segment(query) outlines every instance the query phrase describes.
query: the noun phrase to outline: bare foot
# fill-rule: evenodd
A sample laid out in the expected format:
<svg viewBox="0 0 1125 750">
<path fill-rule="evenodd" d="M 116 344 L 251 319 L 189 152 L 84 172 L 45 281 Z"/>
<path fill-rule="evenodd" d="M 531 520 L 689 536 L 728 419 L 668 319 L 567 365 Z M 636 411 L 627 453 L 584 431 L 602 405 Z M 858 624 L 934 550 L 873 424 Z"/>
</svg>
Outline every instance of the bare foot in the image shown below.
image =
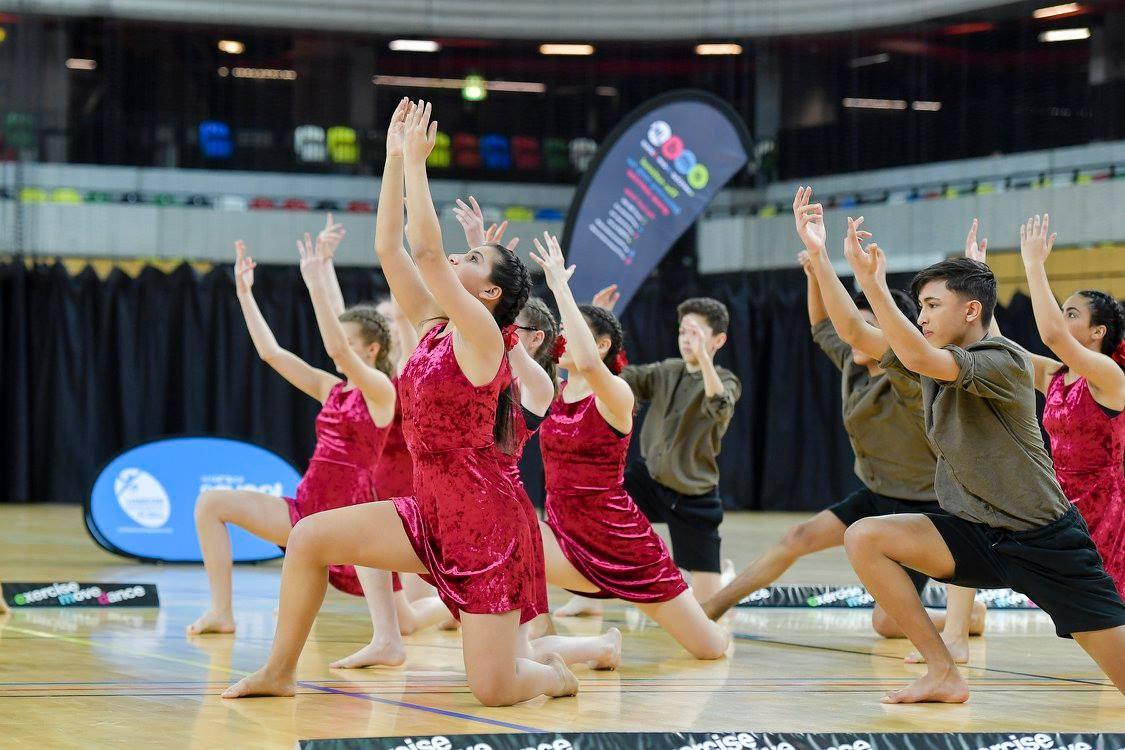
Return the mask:
<svg viewBox="0 0 1125 750">
<path fill-rule="evenodd" d="M 244 678 L 234 685 L 226 689 L 220 696 L 225 699 L 229 699 L 260 696 L 265 697 L 273 696 L 282 697 L 293 697 L 296 692 L 296 682 L 292 675 L 280 677 L 268 673 L 263 669 Z"/>
<path fill-rule="evenodd" d="M 974 601 L 971 614 L 969 633 L 970 636 L 979 636 L 984 633 L 987 614 L 987 607 L 982 601 Z"/>
<path fill-rule="evenodd" d="M 562 607 L 556 610 L 554 614 L 560 617 L 571 617 L 602 616 L 604 611 L 604 604 L 599 600 L 594 600 L 579 596 L 575 596 Z"/>
<path fill-rule="evenodd" d="M 356 652 L 344 658 L 331 663 L 329 668 L 343 669 L 362 668 L 376 666 L 401 666 L 405 661 L 406 657 L 405 650 L 401 641 L 389 642 L 374 640 Z"/>
<path fill-rule="evenodd" d="M 461 625 L 460 621 L 453 617 L 450 617 L 439 625 L 439 629 L 445 631 L 455 631 L 460 629 Z"/>
<path fill-rule="evenodd" d="M 541 660 L 542 664 L 549 666 L 555 670 L 560 680 L 560 686 L 556 691 L 547 693 L 548 697 L 567 697 L 576 695 L 580 687 L 576 677 L 567 666 L 561 656 L 556 653 L 548 653 Z"/>
<path fill-rule="evenodd" d="M 528 640 L 534 640 L 543 636 L 556 634 L 554 626 L 549 614 L 545 613 L 539 615 L 529 623 L 528 632 Z"/>
<path fill-rule="evenodd" d="M 951 703 L 965 703 L 969 698 L 969 687 L 955 667 L 950 667 L 948 671 L 935 674 L 934 670 L 928 670 L 924 676 L 902 689 L 890 692 L 881 699 L 883 704 L 898 704 L 928 702 Z"/>
<path fill-rule="evenodd" d="M 591 669 L 600 670 L 616 670 L 621 661 L 622 651 L 622 636 L 620 630 L 615 627 L 610 627 L 603 636 L 604 644 L 604 650 L 600 657 L 586 663 Z"/>
<path fill-rule="evenodd" d="M 198 635 L 209 633 L 229 634 L 235 632 L 235 622 L 231 614 L 219 614 L 212 610 L 208 610 L 193 623 L 187 626 L 186 630 L 188 635 Z"/>
</svg>

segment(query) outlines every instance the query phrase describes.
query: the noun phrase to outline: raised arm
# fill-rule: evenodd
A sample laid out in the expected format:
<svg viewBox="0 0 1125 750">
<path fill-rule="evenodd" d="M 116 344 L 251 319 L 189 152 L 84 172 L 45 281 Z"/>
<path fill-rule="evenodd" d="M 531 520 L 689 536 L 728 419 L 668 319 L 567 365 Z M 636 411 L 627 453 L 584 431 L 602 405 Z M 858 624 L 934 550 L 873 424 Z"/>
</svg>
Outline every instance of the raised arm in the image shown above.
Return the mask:
<svg viewBox="0 0 1125 750">
<path fill-rule="evenodd" d="M 333 313 L 338 316 L 344 312 L 345 308 L 342 291 L 334 267 L 335 252 L 346 233 L 342 225 L 334 223 L 332 214 L 328 213 L 324 229 L 318 234 L 316 248 L 322 262 L 331 267 L 331 272 L 328 276 L 330 281 L 329 296 Z"/>
<path fill-rule="evenodd" d="M 851 295 L 840 280 L 833 267 L 826 250 L 826 232 L 823 221 L 823 207 L 819 204 L 809 204 L 811 188 L 798 189 L 793 206 L 797 233 L 809 256 L 824 308 L 837 334 L 844 342 L 877 360 L 882 357 L 888 347 L 886 339 L 878 327 L 872 325 L 863 318 Z M 868 239 L 870 234 L 859 229 L 863 221 L 862 216 L 856 222 L 856 240 Z"/>
<path fill-rule="evenodd" d="M 870 303 L 889 346 L 906 368 L 920 375 L 944 382 L 954 382 L 960 373 L 960 368 L 950 351 L 931 346 L 916 326 L 898 309 L 887 285 L 885 255 L 875 242 L 864 248 L 860 242 L 856 222 L 849 216 L 848 240 L 845 251 L 845 255 Z"/>
<path fill-rule="evenodd" d="M 424 283 L 437 303 L 456 327 L 454 346 L 459 366 L 471 383 L 478 386 L 491 382 L 505 353 L 503 338 L 494 317 L 482 301 L 468 291 L 457 276 L 444 252 L 440 225 L 429 189 L 425 162 L 436 141 L 437 121 L 431 122 L 431 103 L 419 102 L 408 118 L 405 127 L 404 164 L 408 217 L 408 239 L 415 264 Z M 486 262 L 480 252 L 474 250 L 466 254 L 464 262 Z"/>
<path fill-rule="evenodd" d="M 1036 324 L 1043 342 L 1071 371 L 1087 379 L 1094 399 L 1112 409 L 1125 408 L 1125 373 L 1120 365 L 1107 355 L 1086 348 L 1069 332 L 1063 312 L 1052 294 L 1044 263 L 1052 250 L 1056 234 L 1049 234 L 1049 217 L 1037 215 L 1020 227 L 1021 254 L 1030 292 Z"/>
<path fill-rule="evenodd" d="M 567 349 L 576 370 L 584 376 L 594 392 L 603 415 L 618 432 L 627 433 L 632 430 L 634 399 L 633 392 L 629 385 L 606 366 L 598 349 L 598 345 L 583 316 L 567 282 L 574 271 L 574 266 L 566 267 L 563 254 L 556 238 L 544 232 L 545 246 L 534 239 L 536 251 L 530 256 L 545 272 L 547 283 L 556 300 L 567 337 Z"/>
<path fill-rule="evenodd" d="M 546 414 L 555 396 L 555 386 L 549 374 L 534 360 L 521 341 L 508 354 L 514 376 L 519 380 L 521 406 L 540 418 Z"/>
<path fill-rule="evenodd" d="M 807 307 L 809 322 L 812 327 L 829 318 L 821 294 L 817 277 L 810 257 L 807 251 L 803 251 L 798 254 L 798 261 L 806 275 L 807 285 Z"/>
<path fill-rule="evenodd" d="M 306 233 L 304 241 L 297 241 L 302 276 L 310 293 L 318 326 L 326 352 L 347 379 L 361 390 L 377 427 L 385 427 L 393 420 L 396 394 L 392 381 L 387 375 L 366 364 L 349 344 L 346 332 L 332 306 L 332 291 L 337 285 L 331 277 L 335 275 L 331 265 L 323 260 L 323 255 L 314 247 L 310 236 Z"/>
<path fill-rule="evenodd" d="M 290 383 L 311 397 L 323 403 L 334 385 L 339 379 L 327 372 L 314 368 L 295 355 L 279 346 L 257 305 L 252 291 L 255 262 L 245 254 L 245 244 L 240 240 L 235 243 L 236 251 L 235 277 L 237 295 L 251 339 L 260 358 Z"/>
<path fill-rule="evenodd" d="M 404 172 L 403 149 L 405 123 L 413 105 L 405 98 L 400 101 L 393 115 L 387 133 L 387 152 L 376 219 L 375 250 L 393 295 L 411 324 L 417 328 L 424 322 L 442 315 L 403 244 L 404 218 Z"/>
</svg>

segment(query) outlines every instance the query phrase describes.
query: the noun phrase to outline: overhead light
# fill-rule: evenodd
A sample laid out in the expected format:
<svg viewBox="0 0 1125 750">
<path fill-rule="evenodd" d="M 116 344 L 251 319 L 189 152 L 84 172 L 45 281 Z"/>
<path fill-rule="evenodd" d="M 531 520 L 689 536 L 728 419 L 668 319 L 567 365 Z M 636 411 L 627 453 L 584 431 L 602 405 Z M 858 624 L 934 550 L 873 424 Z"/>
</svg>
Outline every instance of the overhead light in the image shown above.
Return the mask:
<svg viewBox="0 0 1125 750">
<path fill-rule="evenodd" d="M 743 49 L 741 45 L 733 43 L 705 43 L 696 45 L 695 52 L 698 55 L 738 55 L 742 53 Z"/>
<path fill-rule="evenodd" d="M 462 90 L 462 97 L 467 101 L 471 101 L 475 102 L 484 100 L 487 96 L 487 92 L 486 81 L 480 75 L 470 75 L 465 78 Z"/>
<path fill-rule="evenodd" d="M 856 98 L 845 98 L 842 103 L 845 108 L 873 109 L 878 110 L 904 110 L 908 107 L 906 100 L 888 99 Z"/>
<path fill-rule="evenodd" d="M 1034 19 L 1042 19 L 1082 12 L 1083 8 L 1078 2 L 1071 2 L 1058 5 L 1040 8 L 1034 11 L 1032 15 Z"/>
<path fill-rule="evenodd" d="M 389 47 L 390 51 L 409 52 L 422 52 L 429 53 L 438 52 L 441 47 L 438 42 L 431 40 L 420 40 L 398 39 L 390 42 Z"/>
<path fill-rule="evenodd" d="M 911 108 L 915 111 L 936 112 L 940 110 L 942 106 L 942 102 L 932 101 L 925 101 L 919 100 L 912 102 Z"/>
<path fill-rule="evenodd" d="M 245 50 L 245 46 L 243 42 L 232 40 L 220 40 L 217 45 L 219 50 L 224 53 L 235 55 L 242 54 Z"/>
<path fill-rule="evenodd" d="M 1059 29 L 1045 31 L 1039 34 L 1039 41 L 1048 43 L 1083 40 L 1090 38 L 1091 34 L 1090 29 L 1086 27 L 1081 28 Z"/>
<path fill-rule="evenodd" d="M 890 54 L 885 52 L 867 56 L 855 58 L 849 61 L 849 67 L 854 69 L 856 68 L 889 62 L 891 58 Z"/>
<path fill-rule="evenodd" d="M 378 75 L 371 78 L 374 85 L 398 87 L 421 88 L 457 89 L 463 91 L 469 78 L 440 78 L 401 76 L 386 76 Z M 515 93 L 544 93 L 546 89 L 546 84 L 535 82 L 507 81 L 482 81 L 478 84 L 483 86 L 485 90 Z"/>
<path fill-rule="evenodd" d="M 70 58 L 66 60 L 65 64 L 68 69 L 73 70 L 94 71 L 97 67 L 96 60 L 79 58 Z"/>
<path fill-rule="evenodd" d="M 615 97 L 618 96 L 619 92 L 617 88 L 610 86 L 599 86 L 595 88 L 595 94 L 599 96 Z"/>
<path fill-rule="evenodd" d="M 265 80 L 295 80 L 297 77 L 297 72 L 292 70 L 284 69 L 234 67 L 228 70 L 229 75 L 235 78 Z M 223 67 L 219 69 L 219 75 L 224 77 L 228 74 L 223 72 L 227 68 Z"/>
<path fill-rule="evenodd" d="M 545 55 L 555 55 L 586 56 L 594 54 L 595 49 L 594 46 L 586 44 L 570 44 L 548 43 L 540 45 L 539 50 L 540 54 Z"/>
</svg>

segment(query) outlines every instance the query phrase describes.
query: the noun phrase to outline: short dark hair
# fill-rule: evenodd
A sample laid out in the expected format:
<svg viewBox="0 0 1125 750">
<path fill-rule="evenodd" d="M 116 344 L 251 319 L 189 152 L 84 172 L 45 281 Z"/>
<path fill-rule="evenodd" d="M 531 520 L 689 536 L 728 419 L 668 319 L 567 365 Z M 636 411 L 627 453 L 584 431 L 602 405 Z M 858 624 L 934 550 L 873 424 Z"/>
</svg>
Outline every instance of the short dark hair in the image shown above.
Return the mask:
<svg viewBox="0 0 1125 750">
<path fill-rule="evenodd" d="M 911 289 L 913 296 L 920 302 L 920 292 L 925 285 L 932 281 L 945 281 L 947 288 L 965 299 L 978 301 L 982 306 L 981 323 L 987 329 L 991 324 L 997 300 L 997 281 L 991 269 L 984 263 L 964 257 L 957 257 L 941 261 L 922 270 L 912 280 Z"/>
<path fill-rule="evenodd" d="M 688 314 L 697 314 L 705 319 L 714 334 L 726 333 L 729 328 L 730 319 L 727 307 L 721 302 L 713 298 L 700 297 L 686 299 L 677 308 L 679 322 Z"/>
<path fill-rule="evenodd" d="M 891 295 L 898 309 L 912 322 L 916 323 L 919 312 L 918 305 L 912 296 L 905 291 L 897 289 L 892 289 Z M 854 295 L 853 300 L 858 309 L 873 312 L 870 303 L 865 294 L 861 291 Z"/>
</svg>

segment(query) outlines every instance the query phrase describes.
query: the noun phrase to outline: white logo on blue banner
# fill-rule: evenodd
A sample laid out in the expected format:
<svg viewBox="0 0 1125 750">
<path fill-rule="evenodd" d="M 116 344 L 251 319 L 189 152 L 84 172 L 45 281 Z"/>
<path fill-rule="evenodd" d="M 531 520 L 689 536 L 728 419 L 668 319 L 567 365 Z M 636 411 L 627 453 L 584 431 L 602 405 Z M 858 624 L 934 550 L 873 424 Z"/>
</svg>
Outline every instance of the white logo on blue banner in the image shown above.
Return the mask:
<svg viewBox="0 0 1125 750">
<path fill-rule="evenodd" d="M 163 527 L 167 522 L 171 514 L 171 502 L 163 486 L 149 473 L 135 466 L 121 470 L 114 482 L 114 491 L 121 508 L 131 519 L 145 528 L 156 529 Z"/>
<path fill-rule="evenodd" d="M 720 98 L 702 91 L 673 91 L 651 100 L 627 116 L 600 147 L 594 163 L 579 185 L 569 211 L 562 236 L 568 262 L 578 266 L 570 284 L 577 300 L 588 301 L 600 288 L 615 282 L 621 295 L 620 312 L 671 247 L 696 220 L 720 189 L 747 163 L 752 150 L 750 134 L 736 111 Z"/>
<path fill-rule="evenodd" d="M 99 545 L 112 552 L 137 559 L 170 562 L 200 562 L 201 556 L 194 523 L 194 507 L 200 493 L 210 490 L 235 490 L 259 492 L 281 497 L 294 497 L 301 475 L 281 457 L 257 445 L 232 439 L 200 436 L 161 439 L 131 448 L 108 463 L 96 478 L 86 503 L 86 526 Z M 234 561 L 253 562 L 279 558 L 279 548 L 238 528 L 229 526 Z"/>
</svg>

